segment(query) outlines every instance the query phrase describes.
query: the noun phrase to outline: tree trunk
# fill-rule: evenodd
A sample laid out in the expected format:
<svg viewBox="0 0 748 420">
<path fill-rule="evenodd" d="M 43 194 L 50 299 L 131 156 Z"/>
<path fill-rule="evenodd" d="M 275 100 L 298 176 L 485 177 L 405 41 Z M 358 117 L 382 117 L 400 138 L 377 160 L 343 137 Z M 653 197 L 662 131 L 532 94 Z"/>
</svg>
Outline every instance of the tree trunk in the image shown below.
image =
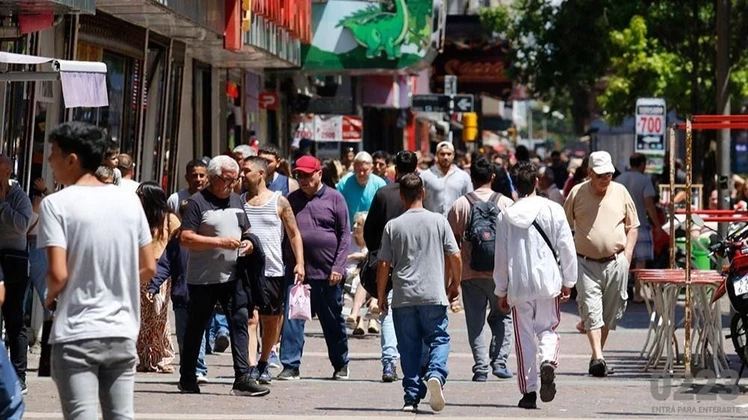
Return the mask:
<svg viewBox="0 0 748 420">
<path fill-rule="evenodd" d="M 571 111 L 573 122 L 573 126 L 575 134 L 582 136 L 585 133 L 590 122 L 590 91 L 582 88 L 574 88 L 571 92 L 572 105 L 571 106 Z"/>
</svg>

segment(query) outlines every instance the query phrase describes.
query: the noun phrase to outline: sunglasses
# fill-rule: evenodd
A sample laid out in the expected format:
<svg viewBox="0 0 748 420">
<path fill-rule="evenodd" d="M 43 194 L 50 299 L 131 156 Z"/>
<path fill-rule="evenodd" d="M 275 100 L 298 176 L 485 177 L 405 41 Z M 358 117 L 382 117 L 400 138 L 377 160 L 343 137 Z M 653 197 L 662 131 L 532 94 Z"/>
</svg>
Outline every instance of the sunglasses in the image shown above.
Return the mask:
<svg viewBox="0 0 748 420">
<path fill-rule="evenodd" d="M 312 176 L 318 172 L 316 171 L 312 173 L 294 172 L 294 174 L 293 175 L 296 180 L 305 180 L 314 177 Z"/>
</svg>

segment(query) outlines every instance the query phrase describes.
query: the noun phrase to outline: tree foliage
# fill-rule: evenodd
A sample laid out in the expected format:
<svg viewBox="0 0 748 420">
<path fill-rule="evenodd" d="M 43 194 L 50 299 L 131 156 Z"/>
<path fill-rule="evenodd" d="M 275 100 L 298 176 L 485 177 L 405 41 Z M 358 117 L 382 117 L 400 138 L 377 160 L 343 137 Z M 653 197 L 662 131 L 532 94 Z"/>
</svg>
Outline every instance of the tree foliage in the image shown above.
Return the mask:
<svg viewBox="0 0 748 420">
<path fill-rule="evenodd" d="M 481 10 L 481 21 L 487 30 L 507 40 L 511 46 L 510 76 L 530 89 L 536 96 L 552 102 L 556 108 L 569 106 L 578 132 L 582 132 L 597 104 L 608 122 L 615 123 L 632 113 L 637 96 L 660 96 L 665 98 L 670 109 L 674 109 L 681 115 L 715 112 L 716 8 L 714 0 L 567 0 L 559 3 L 545 0 L 515 0 L 511 6 Z M 745 110 L 748 90 L 748 0 L 732 0 L 730 15 L 730 84 L 733 113 Z"/>
</svg>

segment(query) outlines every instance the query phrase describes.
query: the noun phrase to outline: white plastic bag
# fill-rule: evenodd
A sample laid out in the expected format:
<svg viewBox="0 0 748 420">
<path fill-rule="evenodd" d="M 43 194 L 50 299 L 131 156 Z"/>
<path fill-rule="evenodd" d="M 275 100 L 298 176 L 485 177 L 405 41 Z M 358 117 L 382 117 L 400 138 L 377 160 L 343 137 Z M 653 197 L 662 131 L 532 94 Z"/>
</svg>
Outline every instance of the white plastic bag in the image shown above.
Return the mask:
<svg viewBox="0 0 748 420">
<path fill-rule="evenodd" d="M 301 284 L 295 284 L 291 289 L 289 295 L 289 318 L 303 320 L 311 321 L 311 297 L 310 286 Z"/>
</svg>

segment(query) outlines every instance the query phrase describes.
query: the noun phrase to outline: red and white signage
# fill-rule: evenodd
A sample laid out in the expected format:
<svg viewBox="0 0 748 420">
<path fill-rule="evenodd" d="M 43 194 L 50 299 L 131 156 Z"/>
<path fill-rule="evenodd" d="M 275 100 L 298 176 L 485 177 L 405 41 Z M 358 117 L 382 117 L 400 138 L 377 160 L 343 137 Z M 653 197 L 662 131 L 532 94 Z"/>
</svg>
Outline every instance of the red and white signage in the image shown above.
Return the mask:
<svg viewBox="0 0 748 420">
<path fill-rule="evenodd" d="M 297 115 L 292 117 L 293 142 L 295 146 L 303 137 L 318 142 L 360 142 L 363 138 L 363 126 L 361 117 L 353 116 L 329 115 L 317 115 L 311 116 L 303 115 Z"/>
<path fill-rule="evenodd" d="M 270 110 L 277 110 L 278 104 L 278 96 L 277 92 L 273 91 L 267 91 L 259 93 L 258 100 L 260 108 Z"/>
<path fill-rule="evenodd" d="M 314 140 L 320 142 L 330 142 L 341 141 L 342 135 L 342 117 L 338 116 L 326 116 L 316 115 L 314 118 Z"/>
<path fill-rule="evenodd" d="M 358 142 L 362 141 L 363 128 L 362 124 L 362 120 L 360 117 L 350 116 L 342 116 L 342 133 L 341 135 L 342 141 L 349 142 Z"/>
</svg>

